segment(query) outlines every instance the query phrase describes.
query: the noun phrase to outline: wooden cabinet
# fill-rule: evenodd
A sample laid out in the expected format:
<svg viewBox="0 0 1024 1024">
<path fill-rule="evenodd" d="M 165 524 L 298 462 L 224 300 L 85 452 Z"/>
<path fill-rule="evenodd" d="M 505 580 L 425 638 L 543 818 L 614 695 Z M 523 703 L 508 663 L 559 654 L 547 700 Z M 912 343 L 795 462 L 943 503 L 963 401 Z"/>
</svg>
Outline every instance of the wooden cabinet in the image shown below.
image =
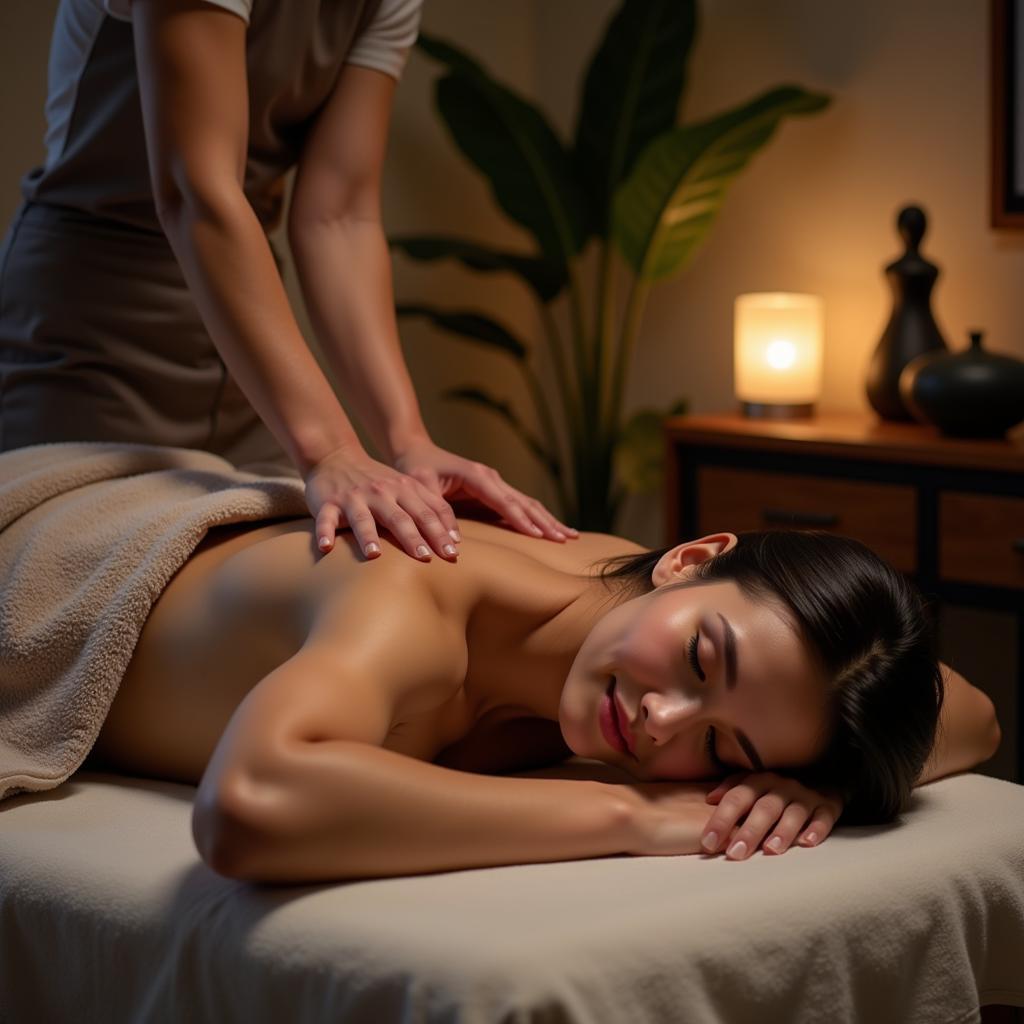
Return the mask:
<svg viewBox="0 0 1024 1024">
<path fill-rule="evenodd" d="M 1017 781 L 1024 781 L 1024 542 L 1024 431 L 1018 429 L 1003 440 L 965 440 L 944 438 L 936 429 L 917 424 L 889 424 L 870 414 L 823 414 L 807 420 L 769 421 L 719 414 L 677 417 L 666 420 L 666 545 L 724 530 L 734 532 L 779 528 L 830 530 L 860 540 L 909 577 L 933 601 L 1011 611 L 1017 622 L 1016 701 L 1010 723 L 1000 714 L 1005 736 L 1008 725 L 1015 730 Z"/>
<path fill-rule="evenodd" d="M 894 484 L 881 484 L 817 477 L 806 474 L 779 473 L 703 465 L 697 469 L 697 534 L 706 534 L 722 528 L 720 524 L 728 522 L 731 532 L 783 527 L 829 529 L 860 540 L 902 571 L 913 574 L 916 570 L 916 491 L 911 487 Z"/>
<path fill-rule="evenodd" d="M 1024 498 L 975 494 L 949 490 L 939 494 L 940 546 L 939 571 L 941 579 L 1015 588 L 1024 593 Z"/>
</svg>

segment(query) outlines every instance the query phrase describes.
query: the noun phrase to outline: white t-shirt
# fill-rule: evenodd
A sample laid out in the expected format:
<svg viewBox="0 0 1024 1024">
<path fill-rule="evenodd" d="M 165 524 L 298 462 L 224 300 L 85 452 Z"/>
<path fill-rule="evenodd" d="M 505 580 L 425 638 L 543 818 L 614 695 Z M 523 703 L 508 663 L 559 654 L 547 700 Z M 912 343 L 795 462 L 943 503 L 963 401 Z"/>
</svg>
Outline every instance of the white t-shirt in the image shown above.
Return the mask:
<svg viewBox="0 0 1024 1024">
<path fill-rule="evenodd" d="M 161 232 L 152 195 L 135 60 L 129 0 L 59 0 L 49 55 L 45 163 L 22 176 L 21 189 L 26 201 L 69 207 L 154 232 Z M 335 85 L 343 63 L 375 69 L 399 79 L 418 32 L 422 0 L 203 0 L 210 5 L 230 11 L 245 20 L 249 124 L 244 189 L 260 221 L 268 231 L 279 223 L 283 204 L 283 177 L 298 161 L 304 139 Z"/>
<path fill-rule="evenodd" d="M 399 80 L 411 49 L 417 37 L 423 0 L 382 0 L 380 7 L 371 23 L 356 40 L 344 62 L 380 70 Z M 235 13 L 248 24 L 254 0 L 203 0 L 213 5 Z M 120 20 L 131 21 L 130 8 L 132 0 L 103 0 L 103 7 L 111 16 Z"/>
</svg>

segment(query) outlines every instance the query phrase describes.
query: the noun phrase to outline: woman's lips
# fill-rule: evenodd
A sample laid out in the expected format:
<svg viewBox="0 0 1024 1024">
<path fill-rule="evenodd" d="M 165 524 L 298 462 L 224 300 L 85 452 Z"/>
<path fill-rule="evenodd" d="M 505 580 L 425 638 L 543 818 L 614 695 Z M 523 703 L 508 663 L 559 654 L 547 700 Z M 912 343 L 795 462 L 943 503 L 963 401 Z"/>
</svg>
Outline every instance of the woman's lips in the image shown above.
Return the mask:
<svg viewBox="0 0 1024 1024">
<path fill-rule="evenodd" d="M 612 695 L 613 707 L 616 713 L 618 727 L 621 734 L 626 741 L 630 753 L 635 757 L 634 743 L 634 739 L 631 732 L 627 716 L 619 701 L 614 689 L 615 684 L 613 681 L 613 688 Z"/>
<path fill-rule="evenodd" d="M 625 733 L 620 724 L 624 717 L 614 697 L 615 678 L 602 698 L 599 707 L 599 724 L 602 734 L 609 745 L 619 751 L 635 758 Z"/>
</svg>

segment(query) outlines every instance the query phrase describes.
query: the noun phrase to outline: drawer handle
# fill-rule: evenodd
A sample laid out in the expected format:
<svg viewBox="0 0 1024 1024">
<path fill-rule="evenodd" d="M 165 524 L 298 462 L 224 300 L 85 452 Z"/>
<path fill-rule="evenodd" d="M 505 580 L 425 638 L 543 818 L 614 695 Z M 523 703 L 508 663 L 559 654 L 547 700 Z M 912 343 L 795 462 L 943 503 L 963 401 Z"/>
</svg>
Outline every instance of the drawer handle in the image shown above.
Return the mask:
<svg viewBox="0 0 1024 1024">
<path fill-rule="evenodd" d="M 770 523 L 783 523 L 789 525 L 797 524 L 809 526 L 818 526 L 825 527 L 838 525 L 839 517 L 834 514 L 791 511 L 783 509 L 764 509 L 762 513 L 763 520 Z"/>
<path fill-rule="evenodd" d="M 1015 552 L 1024 554 L 1024 537 L 1020 537 L 1022 538 L 1017 538 L 1012 541 L 1012 547 Z"/>
</svg>

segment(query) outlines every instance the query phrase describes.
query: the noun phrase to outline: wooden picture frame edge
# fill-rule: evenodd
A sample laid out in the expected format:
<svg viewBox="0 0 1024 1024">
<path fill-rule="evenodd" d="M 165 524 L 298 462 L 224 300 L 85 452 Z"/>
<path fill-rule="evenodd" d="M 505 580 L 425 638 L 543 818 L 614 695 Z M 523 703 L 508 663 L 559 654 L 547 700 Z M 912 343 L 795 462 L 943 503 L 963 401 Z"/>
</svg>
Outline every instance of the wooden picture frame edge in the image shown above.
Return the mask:
<svg viewBox="0 0 1024 1024">
<path fill-rule="evenodd" d="M 1006 133 L 1007 101 L 1011 71 L 1006 55 L 1013 45 L 1008 41 L 1009 17 L 1009 4 L 1016 0 L 990 0 L 989 44 L 990 48 L 990 155 L 991 173 L 990 196 L 990 227 L 1005 229 L 1024 229 L 1024 212 L 1007 210 L 1009 183 L 1007 179 L 1007 145 L 1011 143 Z"/>
</svg>

